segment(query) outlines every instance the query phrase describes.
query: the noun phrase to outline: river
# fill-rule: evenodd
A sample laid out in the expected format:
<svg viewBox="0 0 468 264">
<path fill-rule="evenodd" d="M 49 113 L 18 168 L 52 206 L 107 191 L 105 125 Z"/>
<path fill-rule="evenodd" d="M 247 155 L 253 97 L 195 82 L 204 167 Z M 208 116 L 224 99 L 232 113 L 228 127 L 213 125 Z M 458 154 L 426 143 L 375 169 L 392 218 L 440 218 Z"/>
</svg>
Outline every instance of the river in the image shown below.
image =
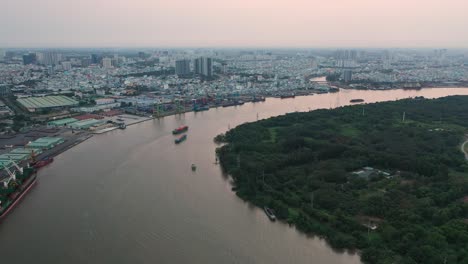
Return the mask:
<svg viewBox="0 0 468 264">
<path fill-rule="evenodd" d="M 349 104 L 350 99 L 361 98 L 369 102 L 384 101 L 416 96 L 432 98 L 456 94 L 468 95 L 468 88 L 439 88 L 416 91 L 393 90 L 389 91 L 369 91 L 343 90 L 338 93 L 298 97 L 291 99 L 268 98 L 264 103 L 247 103 L 243 106 L 212 109 L 206 112 L 192 113 L 144 122 L 127 128 L 96 136 L 56 157 L 53 163 L 40 171 L 38 183 L 15 210 L 0 225 L 0 260 L 5 263 L 282 263 L 350 264 L 361 263 L 356 254 L 334 252 L 323 240 L 301 234 L 293 228 L 281 223 L 271 223 L 262 210 L 253 207 L 239 199 L 232 191 L 229 178 L 223 175 L 219 166 L 214 163 L 216 146 L 212 140 L 214 136 L 242 123 L 295 111 L 306 111 L 321 108 L 333 108 Z M 175 146 L 171 129 L 183 124 L 190 126 L 187 141 Z M 190 166 L 194 162 L 198 167 L 197 172 L 191 172 Z"/>
</svg>

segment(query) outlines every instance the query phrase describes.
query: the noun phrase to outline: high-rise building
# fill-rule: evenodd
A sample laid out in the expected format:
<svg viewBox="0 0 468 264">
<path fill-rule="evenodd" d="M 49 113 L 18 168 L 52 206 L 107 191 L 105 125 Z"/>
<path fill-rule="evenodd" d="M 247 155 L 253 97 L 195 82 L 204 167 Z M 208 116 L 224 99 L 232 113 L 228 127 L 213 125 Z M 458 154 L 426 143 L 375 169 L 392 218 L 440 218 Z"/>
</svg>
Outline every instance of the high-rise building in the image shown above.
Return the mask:
<svg viewBox="0 0 468 264">
<path fill-rule="evenodd" d="M 177 60 L 175 63 L 175 74 L 180 76 L 189 75 L 190 73 L 190 60 L 185 60 L 185 59 L 183 60 Z"/>
<path fill-rule="evenodd" d="M 105 68 L 112 68 L 112 59 L 110 58 L 103 58 L 102 61 L 102 67 Z"/>
<path fill-rule="evenodd" d="M 4 60 L 9 60 L 13 59 L 13 57 L 17 54 L 13 51 L 6 51 L 5 53 Z"/>
<path fill-rule="evenodd" d="M 59 56 L 56 52 L 52 51 L 47 51 L 45 52 L 44 53 L 43 64 L 48 65 L 58 65 L 59 61 Z"/>
<path fill-rule="evenodd" d="M 199 57 L 201 58 L 195 59 L 195 74 L 199 74 L 204 76 L 211 77 L 213 73 L 212 60 L 212 58 L 203 57 Z"/>
<path fill-rule="evenodd" d="M 102 60 L 102 57 L 97 54 L 91 54 L 91 63 L 94 64 L 100 64 Z"/>
<path fill-rule="evenodd" d="M 23 62 L 24 65 L 35 64 L 37 62 L 37 58 L 35 53 L 29 53 L 27 54 L 26 54 L 22 56 Z"/>
<path fill-rule="evenodd" d="M 111 65 L 115 68 L 119 67 L 120 62 L 120 58 L 118 57 L 113 56 L 115 57 L 111 59 Z"/>
<path fill-rule="evenodd" d="M 352 71 L 349 69 L 345 69 L 343 72 L 343 78 L 344 82 L 350 82 L 352 79 Z"/>
</svg>

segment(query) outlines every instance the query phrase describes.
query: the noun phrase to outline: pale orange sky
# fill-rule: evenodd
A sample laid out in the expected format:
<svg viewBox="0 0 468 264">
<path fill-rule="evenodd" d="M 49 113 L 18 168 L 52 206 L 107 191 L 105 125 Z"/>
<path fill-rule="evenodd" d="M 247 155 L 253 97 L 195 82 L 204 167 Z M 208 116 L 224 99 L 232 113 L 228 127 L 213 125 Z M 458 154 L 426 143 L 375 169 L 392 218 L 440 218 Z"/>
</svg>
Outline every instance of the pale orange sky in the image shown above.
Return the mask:
<svg viewBox="0 0 468 264">
<path fill-rule="evenodd" d="M 172 0 L 168 1 L 154 0 L 0 0 L 0 47 L 44 47 L 48 46 L 65 47 L 245 47 L 464 47 L 468 49 L 468 0 L 308 0 L 223 0 Z"/>
</svg>

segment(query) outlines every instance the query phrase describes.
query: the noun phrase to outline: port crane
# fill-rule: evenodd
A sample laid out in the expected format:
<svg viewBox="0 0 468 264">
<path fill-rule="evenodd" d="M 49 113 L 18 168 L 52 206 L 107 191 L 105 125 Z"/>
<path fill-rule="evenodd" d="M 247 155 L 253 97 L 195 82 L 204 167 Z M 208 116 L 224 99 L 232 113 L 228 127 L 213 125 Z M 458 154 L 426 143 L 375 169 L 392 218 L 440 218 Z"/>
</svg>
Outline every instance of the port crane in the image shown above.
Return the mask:
<svg viewBox="0 0 468 264">
<path fill-rule="evenodd" d="M 9 168 L 6 165 L 4 168 L 7 173 L 8 173 L 9 177 L 10 178 L 5 179 L 3 182 L 5 188 L 8 188 L 8 184 L 13 180 L 13 181 L 16 180 L 16 176 L 15 171 L 11 172 Z"/>
<path fill-rule="evenodd" d="M 22 174 L 23 172 L 23 168 L 21 167 L 15 162 L 11 159 L 10 160 L 16 169 Z"/>
</svg>

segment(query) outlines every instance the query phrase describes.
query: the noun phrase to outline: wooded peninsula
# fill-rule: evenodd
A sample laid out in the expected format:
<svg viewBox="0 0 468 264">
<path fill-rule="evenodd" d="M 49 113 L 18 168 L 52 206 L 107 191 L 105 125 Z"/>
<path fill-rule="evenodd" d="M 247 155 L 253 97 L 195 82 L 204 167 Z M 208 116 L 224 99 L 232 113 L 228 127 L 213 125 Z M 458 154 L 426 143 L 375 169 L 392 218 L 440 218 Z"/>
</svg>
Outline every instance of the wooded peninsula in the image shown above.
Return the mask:
<svg viewBox="0 0 468 264">
<path fill-rule="evenodd" d="M 302 113 L 293 113 L 241 125 L 215 138 L 224 144 L 217 151 L 222 167 L 233 179 L 233 188 L 239 197 L 258 206 L 271 208 L 279 219 L 294 225 L 303 232 L 325 238 L 335 249 L 358 250 L 364 263 L 426 263 L 468 263 L 468 163 L 463 152 L 468 132 L 468 96 L 454 96 L 431 100 L 421 98 L 400 100 L 393 102 L 348 106 L 330 110 L 319 110 Z"/>
</svg>

